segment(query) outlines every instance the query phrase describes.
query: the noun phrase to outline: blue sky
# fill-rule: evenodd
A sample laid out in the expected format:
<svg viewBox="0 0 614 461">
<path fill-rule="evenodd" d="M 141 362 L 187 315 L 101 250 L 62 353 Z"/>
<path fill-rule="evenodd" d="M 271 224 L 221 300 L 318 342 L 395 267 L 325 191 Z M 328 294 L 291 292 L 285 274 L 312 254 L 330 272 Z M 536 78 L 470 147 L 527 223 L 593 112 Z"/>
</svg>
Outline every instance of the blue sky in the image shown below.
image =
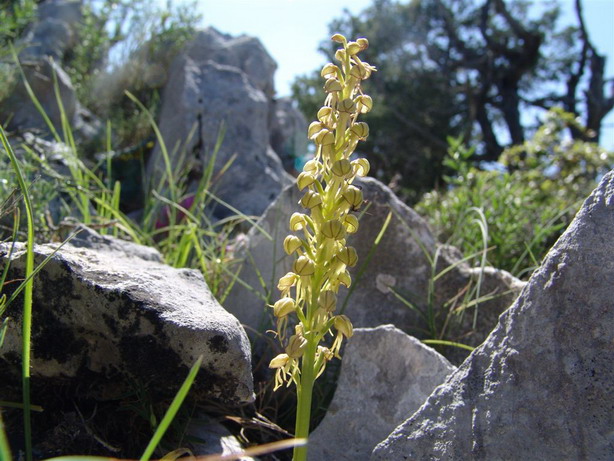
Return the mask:
<svg viewBox="0 0 614 461">
<path fill-rule="evenodd" d="M 291 83 L 296 76 L 308 73 L 324 64 L 324 58 L 317 51 L 319 43 L 328 38 L 328 25 L 332 19 L 340 17 L 345 7 L 356 15 L 371 4 L 370 0 L 201 0 L 197 3 L 203 16 L 204 24 L 213 26 L 222 32 L 238 35 L 243 33 L 258 37 L 278 64 L 275 80 L 277 95 L 282 96 L 289 95 Z M 614 0 L 584 0 L 585 19 L 592 39 L 598 50 L 608 56 L 607 76 L 614 77 Z M 614 149 L 614 114 L 610 114 L 605 123 L 607 129 L 602 136 L 602 144 L 610 149 Z M 573 0 L 562 0 L 563 12 L 562 24 L 574 23 Z"/>
</svg>

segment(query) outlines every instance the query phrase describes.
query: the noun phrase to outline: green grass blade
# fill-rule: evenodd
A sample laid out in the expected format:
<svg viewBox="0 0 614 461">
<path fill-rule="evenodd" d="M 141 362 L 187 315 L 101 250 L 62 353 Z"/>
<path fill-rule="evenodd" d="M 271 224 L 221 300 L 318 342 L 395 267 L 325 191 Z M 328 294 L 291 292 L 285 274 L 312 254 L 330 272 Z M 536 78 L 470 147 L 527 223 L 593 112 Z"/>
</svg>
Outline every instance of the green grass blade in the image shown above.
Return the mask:
<svg viewBox="0 0 614 461">
<path fill-rule="evenodd" d="M 1 325 L 0 328 L 0 348 L 1 350 L 4 340 L 6 331 L 8 327 L 8 322 L 9 318 L 8 317 L 3 320 Z M 0 311 L 3 311 L 4 306 L 3 305 L 6 299 L 5 295 L 2 295 L 2 297 L 0 297 Z"/>
<path fill-rule="evenodd" d="M 5 308 L 9 306 L 25 288 L 27 283 L 29 283 L 43 268 L 47 263 L 60 249 L 80 232 L 80 230 L 77 230 L 70 235 L 51 253 L 29 274 L 13 293 L 6 303 Z"/>
<path fill-rule="evenodd" d="M 23 306 L 22 327 L 22 379 L 24 414 L 24 431 L 26 454 L 26 461 L 32 461 L 32 449 L 31 440 L 32 436 L 31 425 L 30 402 L 30 381 L 31 347 L 32 303 L 33 281 L 31 278 L 25 285 Z M 17 159 L 10 145 L 2 127 L 0 125 L 0 140 L 6 152 L 9 157 L 19 185 L 23 195 L 26 209 L 27 223 L 27 247 L 25 273 L 25 278 L 28 279 L 33 272 L 34 260 L 34 221 L 31 202 L 28 187 L 27 187 Z"/>
<path fill-rule="evenodd" d="M 11 255 L 13 254 L 14 248 L 16 242 L 20 216 L 20 212 L 19 208 L 15 208 L 14 217 L 13 231 L 11 239 L 11 245 L 8 253 L 6 259 L 7 261 L 0 277 L 0 294 L 2 291 L 2 287 L 4 286 L 10 265 Z M 0 308 L 0 316 L 5 311 Z M 3 305 L 4 309 L 7 306 Z"/>
<path fill-rule="evenodd" d="M 54 138 L 57 142 L 61 142 L 61 139 L 51 120 L 50 120 L 40 102 L 36 96 L 27 79 L 24 72 L 16 52 L 14 48 L 11 45 L 11 51 L 18 70 L 22 79 L 27 93 L 38 112 L 40 113 L 46 124 L 50 130 Z"/>
<path fill-rule="evenodd" d="M 170 158 L 166 145 L 153 116 L 149 110 L 139 101 L 137 97 L 128 91 L 125 92 L 129 99 L 133 101 L 146 116 L 156 136 L 164 162 L 166 174 L 166 181 L 168 181 L 169 189 L 172 201 L 176 203 L 178 202 L 178 194 Z"/>
<path fill-rule="evenodd" d="M 3 421 L 1 413 L 0 414 L 0 460 L 4 461 L 8 461 L 13 459 L 11 453 L 9 444 L 7 439 Z"/>
<path fill-rule="evenodd" d="M 472 352 L 475 348 L 461 343 L 451 341 L 443 340 L 431 339 L 427 339 L 429 340 L 422 340 L 422 342 L 429 345 L 433 344 L 434 345 L 439 345 L 455 347 L 464 349 Z"/>
<path fill-rule="evenodd" d="M 186 379 L 180 388 L 154 434 L 139 461 L 148 461 L 164 435 L 178 411 L 189 391 L 193 383 L 200 368 L 203 358 L 202 354 L 192 367 Z"/>
</svg>

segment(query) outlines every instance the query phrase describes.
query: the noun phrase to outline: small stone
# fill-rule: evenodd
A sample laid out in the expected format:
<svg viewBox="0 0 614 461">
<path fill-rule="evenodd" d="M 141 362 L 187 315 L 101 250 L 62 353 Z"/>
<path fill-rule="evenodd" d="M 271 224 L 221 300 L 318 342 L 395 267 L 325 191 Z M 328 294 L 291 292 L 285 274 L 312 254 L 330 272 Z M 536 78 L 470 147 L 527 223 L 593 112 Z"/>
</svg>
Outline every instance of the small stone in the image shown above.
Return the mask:
<svg viewBox="0 0 614 461">
<path fill-rule="evenodd" d="M 374 446 L 396 426 L 420 407 L 435 387 L 442 383 L 455 368 L 439 353 L 391 325 L 355 329 L 344 350 L 340 375 L 335 394 L 324 419 L 309 437 L 308 459 L 315 461 L 323 460 L 354 461 L 368 460 Z"/>
</svg>

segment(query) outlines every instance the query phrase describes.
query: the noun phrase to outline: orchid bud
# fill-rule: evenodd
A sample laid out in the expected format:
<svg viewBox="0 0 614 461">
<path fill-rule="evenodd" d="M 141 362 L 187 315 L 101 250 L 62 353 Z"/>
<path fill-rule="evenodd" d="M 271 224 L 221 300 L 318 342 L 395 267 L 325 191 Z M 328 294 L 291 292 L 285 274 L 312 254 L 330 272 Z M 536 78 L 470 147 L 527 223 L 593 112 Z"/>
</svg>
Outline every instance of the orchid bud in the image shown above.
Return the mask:
<svg viewBox="0 0 614 461">
<path fill-rule="evenodd" d="M 315 265 L 313 261 L 306 256 L 301 256 L 293 263 L 293 269 L 296 274 L 300 276 L 308 276 L 312 275 L 315 271 Z"/>
<path fill-rule="evenodd" d="M 279 291 L 283 292 L 287 292 L 290 288 L 294 286 L 299 278 L 297 274 L 292 272 L 288 272 L 287 274 L 280 278 L 279 282 L 277 287 Z"/>
<path fill-rule="evenodd" d="M 365 38 L 358 38 L 356 41 L 361 48 L 361 50 L 364 50 L 368 48 L 369 46 L 369 41 Z"/>
<path fill-rule="evenodd" d="M 347 316 L 343 315 L 339 315 L 334 317 L 334 326 L 337 331 L 342 334 L 347 338 L 351 338 L 353 335 L 353 326 L 350 320 Z"/>
<path fill-rule="evenodd" d="M 329 118 L 333 111 L 332 107 L 325 106 L 318 110 L 317 116 L 318 120 L 319 120 L 323 123 L 327 123 Z"/>
<path fill-rule="evenodd" d="M 336 220 L 331 220 L 324 223 L 321 228 L 322 235 L 330 239 L 339 240 L 345 237 L 345 230 L 343 226 L 340 221 Z"/>
<path fill-rule="evenodd" d="M 336 254 L 336 257 L 345 264 L 350 267 L 355 266 L 358 260 L 357 252 L 356 252 L 355 248 L 349 246 L 344 248 Z"/>
<path fill-rule="evenodd" d="M 283 244 L 284 250 L 286 254 L 290 255 L 296 251 L 296 250 L 302 246 L 302 244 L 301 239 L 294 235 L 288 235 L 284 240 Z"/>
<path fill-rule="evenodd" d="M 336 301 L 337 303 L 336 294 L 331 290 L 328 290 L 321 292 L 319 296 L 318 301 L 319 306 L 325 310 L 330 313 L 336 309 Z"/>
<path fill-rule="evenodd" d="M 344 218 L 344 223 L 346 230 L 347 233 L 353 233 L 357 232 L 359 224 L 356 216 L 352 214 L 347 214 Z"/>
<path fill-rule="evenodd" d="M 293 213 L 290 219 L 289 226 L 292 231 L 298 231 L 303 229 L 307 226 L 307 222 L 306 215 L 305 215 L 301 213 Z"/>
<path fill-rule="evenodd" d="M 308 190 L 304 195 L 298 203 L 305 208 L 309 209 L 313 208 L 322 204 L 321 196 L 317 193 L 310 190 Z"/>
<path fill-rule="evenodd" d="M 321 76 L 324 78 L 332 78 L 336 77 L 339 71 L 339 68 L 335 65 L 331 63 L 327 63 L 323 68 L 321 72 Z"/>
<path fill-rule="evenodd" d="M 305 163 L 303 170 L 304 172 L 309 173 L 315 176 L 317 175 L 320 169 L 321 165 L 319 161 L 315 159 L 312 159 Z"/>
<path fill-rule="evenodd" d="M 361 46 L 356 42 L 349 42 L 346 49 L 350 56 L 352 56 L 360 52 L 361 50 Z"/>
<path fill-rule="evenodd" d="M 342 195 L 345 200 L 349 203 L 352 208 L 357 208 L 361 206 L 363 201 L 363 195 L 361 190 L 354 186 L 350 185 L 345 190 Z"/>
<path fill-rule="evenodd" d="M 312 139 L 314 135 L 318 134 L 321 130 L 325 129 L 325 127 L 321 122 L 315 121 L 309 125 L 308 132 L 308 139 Z"/>
<path fill-rule="evenodd" d="M 343 44 L 347 43 L 347 39 L 342 35 L 337 33 L 338 34 L 334 34 L 331 38 L 332 41 Z"/>
<path fill-rule="evenodd" d="M 297 178 L 297 185 L 299 190 L 302 190 L 311 185 L 316 181 L 316 179 L 314 175 L 310 173 L 305 172 L 301 172 Z"/>
<path fill-rule="evenodd" d="M 285 354 L 280 354 L 271 360 L 269 367 L 274 369 L 283 367 L 289 362 L 290 358 L 287 354 L 283 353 Z"/>
<path fill-rule="evenodd" d="M 287 354 L 290 358 L 297 359 L 302 357 L 305 348 L 307 344 L 307 340 L 303 336 L 299 335 L 292 335 L 289 339 L 288 344 L 285 350 Z"/>
<path fill-rule="evenodd" d="M 284 317 L 289 314 L 295 311 L 296 306 L 295 302 L 292 298 L 288 297 L 283 297 L 274 304 L 273 308 L 275 317 L 279 318 Z"/>
<path fill-rule="evenodd" d="M 364 122 L 357 122 L 352 125 L 350 129 L 350 132 L 360 140 L 364 140 L 368 137 L 369 133 L 369 129 L 368 125 Z"/>
<path fill-rule="evenodd" d="M 342 91 L 343 88 L 341 84 L 337 79 L 333 78 L 328 78 L 330 79 L 327 79 L 324 85 L 324 91 L 327 93 L 337 92 Z"/>
<path fill-rule="evenodd" d="M 353 171 L 356 176 L 361 177 L 366 177 L 370 169 L 370 165 L 367 159 L 363 158 L 359 158 L 351 162 Z"/>
<path fill-rule="evenodd" d="M 361 63 L 362 64 L 357 64 L 352 67 L 350 73 L 351 76 L 357 79 L 361 80 L 365 80 L 369 78 L 371 73 L 371 70 L 367 67 Z"/>
<path fill-rule="evenodd" d="M 339 112 L 349 113 L 353 113 L 355 111 L 356 107 L 356 103 L 351 99 L 347 98 L 342 101 L 338 104 L 338 108 Z"/>
<path fill-rule="evenodd" d="M 352 165 L 348 159 L 342 159 L 335 162 L 332 166 L 331 170 L 333 174 L 341 178 L 345 177 L 352 173 Z"/>
<path fill-rule="evenodd" d="M 351 285 L 351 277 L 348 271 L 347 270 L 338 275 L 338 279 L 339 283 L 343 285 L 348 289 Z"/>
<path fill-rule="evenodd" d="M 354 100 L 357 106 L 358 111 L 362 114 L 367 113 L 372 109 L 373 104 L 372 99 L 370 96 L 366 95 L 361 95 L 357 97 Z"/>
<path fill-rule="evenodd" d="M 314 139 L 317 144 L 322 145 L 327 145 L 334 144 L 335 140 L 334 133 L 326 129 L 324 129 L 317 133 L 313 139 Z"/>
</svg>

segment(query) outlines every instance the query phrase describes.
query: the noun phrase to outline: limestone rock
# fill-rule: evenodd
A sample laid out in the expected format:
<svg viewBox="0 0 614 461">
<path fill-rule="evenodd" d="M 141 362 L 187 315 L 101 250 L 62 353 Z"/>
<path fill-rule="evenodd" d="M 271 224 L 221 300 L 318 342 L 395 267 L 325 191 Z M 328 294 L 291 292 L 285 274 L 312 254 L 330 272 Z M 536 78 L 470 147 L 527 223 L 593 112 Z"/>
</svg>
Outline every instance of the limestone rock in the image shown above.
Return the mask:
<svg viewBox="0 0 614 461">
<path fill-rule="evenodd" d="M 186 436 L 190 441 L 189 446 L 192 452 L 195 456 L 214 455 L 228 455 L 240 453 L 244 450 L 238 439 L 233 435 L 221 424 L 214 419 L 204 414 L 199 414 L 192 418 L 186 429 Z M 253 461 L 252 457 L 240 457 L 238 461 Z"/>
<path fill-rule="evenodd" d="M 157 383 L 157 390 L 175 392 L 190 368 L 202 353 L 204 359 L 194 387 L 205 396 L 229 402 L 245 402 L 253 399 L 253 389 L 249 343 L 243 329 L 236 319 L 222 308 L 213 297 L 199 271 L 172 268 L 159 262 L 159 255 L 149 249 L 86 231 L 84 235 L 59 250 L 36 277 L 34 292 L 33 321 L 33 379 L 69 379 L 89 373 Z M 21 351 L 21 309 L 14 303 L 8 313 L 11 319 L 3 347 L 0 351 L 0 365 L 3 377 L 18 375 Z M 22 277 L 24 262 L 24 244 L 18 244 L 12 257 L 8 281 Z M 53 252 L 57 245 L 47 244 L 35 246 L 37 264 Z M 0 254 L 5 260 L 10 246 L 2 243 Z"/>
<path fill-rule="evenodd" d="M 359 184 L 369 205 L 361 219 L 359 231 L 348 238 L 348 243 L 356 248 L 359 258 L 358 265 L 351 271 L 355 287 L 345 311 L 356 327 L 373 327 L 384 324 L 392 324 L 419 337 L 424 337 L 427 325 L 423 317 L 398 300 L 394 292 L 409 300 L 423 312 L 429 309 L 429 281 L 433 272 L 432 266 L 437 244 L 425 221 L 396 197 L 391 190 L 375 179 L 365 178 Z M 260 279 L 275 287 L 278 279 L 291 269 L 293 258 L 285 255 L 282 244 L 289 231 L 287 226 L 292 213 L 298 211 L 298 202 L 302 195 L 294 185 L 285 189 L 277 200 L 268 208 L 259 222 L 248 234 L 247 242 L 237 254 L 245 260 L 239 278 L 256 291 L 237 283 L 226 300 L 225 307 L 243 323 L 261 331 L 271 326 L 270 309 L 265 309 L 265 292 L 261 285 Z M 443 304 L 467 289 L 468 285 L 475 283 L 476 272 L 466 264 L 460 264 L 452 251 L 442 251 L 437 264 L 456 265 L 447 275 L 436 282 L 432 306 L 442 324 L 445 318 Z M 502 271 L 490 271 L 485 276 L 488 280 L 485 293 L 512 291 L 512 296 L 517 294 L 521 285 L 516 283 L 515 279 Z M 480 317 L 489 311 L 490 324 L 480 326 L 486 331 L 482 340 L 495 325 L 497 317 L 511 302 L 510 298 L 500 297 L 480 305 Z M 379 244 L 367 262 L 367 257 L 389 213 L 392 213 L 391 221 Z M 471 322 L 461 323 L 456 333 L 471 345 Z M 338 306 L 342 306 L 346 293 L 342 292 Z M 356 276 L 364 265 L 364 271 L 359 281 Z M 273 287 L 272 296 L 277 296 L 277 290 Z"/>
<path fill-rule="evenodd" d="M 209 60 L 241 70 L 248 78 L 251 84 L 269 99 L 274 96 L 274 75 L 277 65 L 258 38 L 243 35 L 236 37 L 222 33 L 210 27 L 197 33 L 193 40 L 186 47 L 186 54 L 195 61 L 201 63 Z"/>
<path fill-rule="evenodd" d="M 20 53 L 20 58 L 27 60 L 39 60 L 45 57 L 51 57 L 56 61 L 61 62 L 66 52 L 76 44 L 78 39 L 77 28 L 82 19 L 82 0 L 48 0 L 37 6 L 37 21 L 31 24 L 23 36 L 17 41 L 17 50 L 24 46 Z"/>
<path fill-rule="evenodd" d="M 230 160 L 234 159 L 226 172 L 216 180 L 213 192 L 224 201 L 248 215 L 260 215 L 289 181 L 280 160 L 269 144 L 270 107 L 267 82 L 275 67 L 268 69 L 263 55 L 265 51 L 252 40 L 244 40 L 238 43 L 217 32 L 200 32 L 173 62 L 169 79 L 163 93 L 159 127 L 168 149 L 172 154 L 171 162 L 174 167 L 187 166 L 193 177 L 201 175 L 212 155 L 219 134 L 223 128 L 225 132 L 216 160 L 214 174 L 218 173 Z M 148 165 L 151 177 L 160 178 L 164 169 L 159 145 L 153 152 Z M 235 213 L 220 205 L 215 214 L 218 218 Z M 181 162 L 182 155 L 186 162 Z"/>
<path fill-rule="evenodd" d="M 35 95 L 54 127 L 61 133 L 61 113 L 58 106 L 54 84 L 54 75 L 58 85 L 60 99 L 68 121 L 73 120 L 77 111 L 78 103 L 74 88 L 67 73 L 54 60 L 46 55 L 35 60 L 22 60 L 21 64 L 25 76 Z M 14 89 L 8 98 L 0 102 L 0 116 L 9 120 L 9 129 L 18 129 L 22 131 L 35 129 L 48 131 L 47 125 L 33 102 L 20 78 Z"/>
<path fill-rule="evenodd" d="M 293 105 L 293 101 L 289 98 L 280 98 L 273 101 L 274 113 L 270 136 L 270 141 L 273 148 L 281 159 L 286 171 L 300 170 L 297 160 L 306 155 L 308 151 L 308 140 L 307 136 L 308 124 L 302 113 Z"/>
<path fill-rule="evenodd" d="M 550 251 L 513 306 L 502 315 L 497 327 L 488 338 L 443 385 L 436 389 L 419 411 L 401 425 L 374 450 L 372 460 L 436 459 L 445 460 L 483 459 L 488 460 L 524 459 L 556 460 L 565 459 L 611 460 L 614 452 L 614 387 L 614 369 L 611 364 L 614 353 L 614 243 L 612 237 L 614 226 L 614 171 L 610 171 L 586 201 L 567 230 Z"/>
<path fill-rule="evenodd" d="M 78 42 L 78 25 L 82 19 L 82 2 L 78 0 L 48 0 L 38 6 L 38 18 L 26 30 L 16 43 L 16 47 L 19 51 L 19 60 L 25 77 L 48 118 L 58 133 L 62 132 L 61 111 L 57 102 L 59 96 L 66 118 L 69 122 L 74 136 L 80 143 L 88 143 L 100 133 L 102 124 L 92 113 L 80 104 L 69 76 L 61 66 L 63 58 Z M 8 120 L 7 129 L 19 131 L 38 130 L 50 136 L 47 124 L 33 102 L 18 72 L 13 68 L 14 86 L 6 99 L 0 102 L 0 120 Z M 57 82 L 58 94 L 56 92 L 54 81 Z"/>
<path fill-rule="evenodd" d="M 325 418 L 309 437 L 308 454 L 309 459 L 315 461 L 323 460 L 352 461 L 368 460 L 375 445 L 393 429 L 421 406 L 436 386 L 440 385 L 455 368 L 440 354 L 391 325 L 385 325 L 372 329 L 355 329 L 353 337 L 348 340 L 343 354 L 341 371 L 336 391 Z"/>
</svg>

